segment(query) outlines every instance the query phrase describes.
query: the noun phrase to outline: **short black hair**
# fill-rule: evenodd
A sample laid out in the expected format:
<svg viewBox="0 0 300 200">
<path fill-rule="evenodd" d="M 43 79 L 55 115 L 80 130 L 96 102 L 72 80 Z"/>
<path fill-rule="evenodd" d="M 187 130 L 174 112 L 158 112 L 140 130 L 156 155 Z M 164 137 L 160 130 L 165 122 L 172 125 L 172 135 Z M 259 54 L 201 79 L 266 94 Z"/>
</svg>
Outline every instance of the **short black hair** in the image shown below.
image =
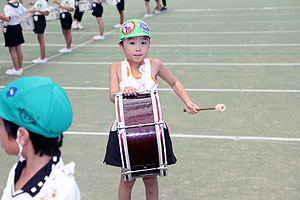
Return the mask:
<svg viewBox="0 0 300 200">
<path fill-rule="evenodd" d="M 30 139 L 33 145 L 34 150 L 36 155 L 42 156 L 44 155 L 53 156 L 53 154 L 57 152 L 62 145 L 63 135 L 62 133 L 60 137 L 52 138 L 47 138 L 42 135 L 32 132 L 28 130 L 29 132 Z M 3 120 L 4 126 L 7 132 L 9 137 L 12 138 L 16 139 L 17 137 L 17 131 L 19 128 L 19 126 L 13 123 L 2 118 Z"/>
</svg>

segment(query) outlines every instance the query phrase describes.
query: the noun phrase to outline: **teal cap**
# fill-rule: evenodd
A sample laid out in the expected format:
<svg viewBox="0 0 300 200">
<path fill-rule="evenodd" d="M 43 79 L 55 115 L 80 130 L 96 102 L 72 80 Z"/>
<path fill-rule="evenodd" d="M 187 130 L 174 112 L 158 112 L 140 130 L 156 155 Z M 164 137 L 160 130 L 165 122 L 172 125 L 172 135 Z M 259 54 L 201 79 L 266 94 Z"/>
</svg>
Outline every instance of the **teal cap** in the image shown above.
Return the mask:
<svg viewBox="0 0 300 200">
<path fill-rule="evenodd" d="M 120 40 L 123 40 L 124 38 L 140 36 L 148 36 L 150 39 L 150 30 L 148 26 L 144 21 L 137 19 L 133 19 L 129 20 L 126 20 L 128 21 L 124 22 L 120 29 L 119 36 Z"/>
<path fill-rule="evenodd" d="M 31 76 L 33 77 L 26 77 L 20 78 L 10 83 L 0 91 L 0 117 L 12 122 L 21 127 L 23 127 L 33 132 L 44 136 L 48 138 L 54 138 L 60 136 L 62 132 L 63 132 L 69 128 L 72 122 L 73 113 L 71 105 L 67 95 L 63 88 L 61 87 L 49 78 L 45 77 Z"/>
</svg>

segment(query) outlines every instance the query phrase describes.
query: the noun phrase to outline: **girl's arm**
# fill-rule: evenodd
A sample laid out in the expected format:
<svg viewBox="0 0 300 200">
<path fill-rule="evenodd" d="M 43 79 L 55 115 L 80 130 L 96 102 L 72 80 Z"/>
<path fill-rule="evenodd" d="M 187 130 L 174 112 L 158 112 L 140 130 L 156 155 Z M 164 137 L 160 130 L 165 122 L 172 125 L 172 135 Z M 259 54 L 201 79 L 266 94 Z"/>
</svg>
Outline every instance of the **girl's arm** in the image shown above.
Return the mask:
<svg viewBox="0 0 300 200">
<path fill-rule="evenodd" d="M 120 91 L 119 84 L 119 80 L 117 70 L 120 66 L 120 63 L 112 63 L 110 67 L 110 79 L 109 88 L 110 98 L 111 102 L 115 103 L 114 93 L 119 93 Z"/>
<path fill-rule="evenodd" d="M 171 72 L 169 72 L 165 65 L 159 60 L 155 59 L 154 58 L 152 62 L 153 64 L 157 70 L 157 75 L 167 82 L 177 95 L 186 105 L 190 114 L 193 114 L 199 112 L 196 110 L 198 107 L 198 106 L 192 102 L 183 86 L 180 82 L 180 81 L 175 78 Z"/>
<path fill-rule="evenodd" d="M 5 16 L 1 14 L 0 15 L 0 19 L 4 21 L 9 22 L 10 20 L 10 18 Z"/>
<path fill-rule="evenodd" d="M 48 16 L 49 14 L 50 13 L 46 11 L 42 11 L 37 9 L 32 9 L 28 11 L 31 13 L 33 13 L 38 12 L 42 14 L 43 15 Z"/>
<path fill-rule="evenodd" d="M 68 7 L 61 5 L 61 3 L 56 0 L 54 0 L 53 3 L 54 3 L 60 6 L 58 7 L 66 10 L 70 12 L 74 11 L 73 10 L 73 8 L 72 7 Z"/>
<path fill-rule="evenodd" d="M 121 80 L 121 63 L 119 62 L 117 63 L 112 63 L 110 69 L 110 85 L 109 87 L 110 99 L 113 103 L 115 102 L 114 93 L 118 93 L 122 92 L 123 94 L 128 95 L 132 95 L 136 93 L 137 91 L 137 89 L 133 87 L 129 86 L 130 87 L 126 87 L 121 91 L 119 85 L 119 80 Z"/>
</svg>

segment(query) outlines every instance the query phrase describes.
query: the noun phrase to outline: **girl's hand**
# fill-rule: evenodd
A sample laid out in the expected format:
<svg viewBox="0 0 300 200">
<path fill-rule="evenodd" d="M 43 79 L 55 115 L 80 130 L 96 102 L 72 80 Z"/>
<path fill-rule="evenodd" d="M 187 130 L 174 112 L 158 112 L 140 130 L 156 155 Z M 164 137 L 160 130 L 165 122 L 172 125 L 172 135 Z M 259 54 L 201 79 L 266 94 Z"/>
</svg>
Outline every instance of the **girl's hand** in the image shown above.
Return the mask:
<svg viewBox="0 0 300 200">
<path fill-rule="evenodd" d="M 134 95 L 137 93 L 137 89 L 133 87 L 128 86 L 130 87 L 125 87 L 122 92 L 125 96 Z"/>
<path fill-rule="evenodd" d="M 186 104 L 188 109 L 188 111 L 186 111 L 190 114 L 194 114 L 199 112 L 195 109 L 199 109 L 199 107 L 195 104 L 191 102 Z"/>
<path fill-rule="evenodd" d="M 36 3 L 32 1 L 31 2 L 30 0 L 29 5 L 34 5 Z"/>
<path fill-rule="evenodd" d="M 34 13 L 38 11 L 36 9 L 32 9 L 27 12 Z"/>
</svg>

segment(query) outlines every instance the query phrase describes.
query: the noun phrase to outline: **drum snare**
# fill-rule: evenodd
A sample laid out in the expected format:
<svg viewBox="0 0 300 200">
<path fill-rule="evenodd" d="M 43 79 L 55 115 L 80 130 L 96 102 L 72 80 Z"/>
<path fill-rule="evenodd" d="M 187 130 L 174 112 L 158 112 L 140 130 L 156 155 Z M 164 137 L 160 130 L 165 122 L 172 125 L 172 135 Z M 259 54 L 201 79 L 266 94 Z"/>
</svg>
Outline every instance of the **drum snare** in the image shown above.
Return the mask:
<svg viewBox="0 0 300 200">
<path fill-rule="evenodd" d="M 33 18 L 31 13 L 25 13 L 27 14 L 23 16 L 21 20 L 21 24 L 22 30 L 28 31 L 32 31 L 34 29 L 34 25 Z"/>
<path fill-rule="evenodd" d="M 47 21 L 58 20 L 59 18 L 60 13 L 60 9 L 57 7 L 49 6 L 49 8 L 50 12 L 49 12 L 48 16 L 45 16 L 46 20 Z"/>
<path fill-rule="evenodd" d="M 80 0 L 78 3 L 78 7 L 80 12 L 82 12 L 87 11 L 92 9 L 92 5 L 90 1 L 88 0 Z"/>
</svg>

